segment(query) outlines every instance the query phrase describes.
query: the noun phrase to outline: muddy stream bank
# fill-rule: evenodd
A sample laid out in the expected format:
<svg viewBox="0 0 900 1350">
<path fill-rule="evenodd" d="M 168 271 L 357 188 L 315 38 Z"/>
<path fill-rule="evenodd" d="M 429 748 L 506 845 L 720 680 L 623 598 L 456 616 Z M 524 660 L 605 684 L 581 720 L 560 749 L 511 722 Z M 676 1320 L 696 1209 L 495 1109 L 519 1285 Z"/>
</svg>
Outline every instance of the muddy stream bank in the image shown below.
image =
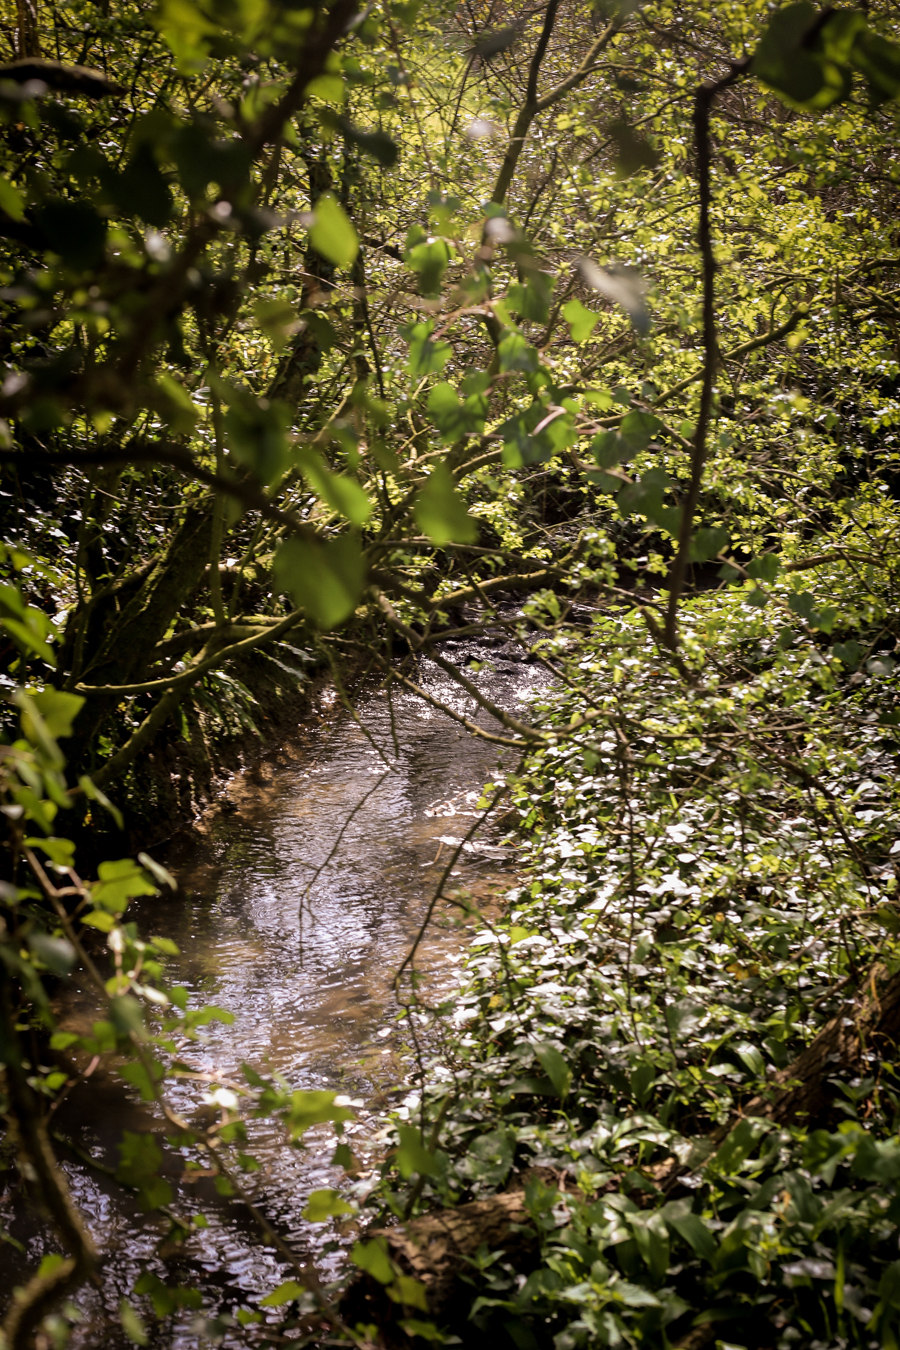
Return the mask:
<svg viewBox="0 0 900 1350">
<path fill-rule="evenodd" d="M 178 839 L 155 854 L 177 877 L 181 890 L 129 910 L 143 933 L 170 936 L 182 953 L 169 964 L 170 978 L 188 988 L 191 1007 L 213 1003 L 235 1015 L 232 1026 L 213 1022 L 185 1055 L 192 1066 L 221 1080 L 239 1076 L 241 1063 L 282 1076 L 292 1088 L 329 1089 L 347 1095 L 358 1113 L 348 1132 L 364 1180 L 379 1157 L 389 1111 L 410 1101 L 410 1064 L 391 981 L 417 932 L 446 858 L 447 840 L 466 834 L 483 783 L 511 765 L 497 747 L 469 736 L 455 721 L 406 693 L 372 689 L 357 704 L 358 722 L 343 711 L 299 732 L 254 769 L 236 776 L 198 835 Z M 165 1220 L 144 1216 L 106 1175 L 62 1147 L 59 1157 L 102 1257 L 100 1287 L 83 1289 L 75 1301 L 87 1317 L 72 1343 L 86 1349 L 130 1344 L 122 1332 L 118 1306 L 144 1268 L 203 1292 L 205 1309 L 224 1314 L 273 1288 L 288 1273 L 275 1252 L 265 1246 L 244 1206 L 218 1196 L 202 1177 L 189 1186 L 174 1174 L 177 1210 L 203 1213 L 209 1224 L 178 1253 L 159 1251 Z M 311 1132 L 305 1149 L 288 1149 L 274 1125 L 254 1123 L 248 1149 L 263 1165 L 249 1180 L 252 1197 L 300 1257 L 314 1256 L 325 1279 L 337 1275 L 343 1259 L 331 1224 L 310 1225 L 300 1213 L 311 1190 L 343 1183 L 343 1173 L 330 1164 L 335 1139 L 324 1126 Z M 99 1076 L 93 1087 L 77 1087 L 59 1114 L 58 1129 L 101 1167 L 115 1168 L 122 1130 L 161 1129 L 131 1088 Z M 453 653 L 459 660 L 484 662 L 477 681 L 490 698 L 516 712 L 542 682 L 540 669 L 523 661 L 521 649 L 491 638 Z M 478 907 L 496 912 L 513 879 L 514 855 L 491 844 L 489 832 L 456 865 L 447 891 L 460 890 Z M 451 991 L 471 923 L 442 905 L 417 959 L 432 995 Z M 12 1287 L 55 1244 L 12 1184 L 0 1209 L 0 1223 L 26 1250 L 22 1257 L 7 1243 L 0 1254 Z M 98 1009 L 77 975 L 59 1003 L 60 1025 L 87 1032 Z M 184 1350 L 199 1343 L 202 1329 L 188 1310 L 152 1328 L 151 1344 Z M 476 705 L 435 666 L 423 661 L 418 677 L 435 696 L 474 719 Z M 167 1095 L 188 1120 L 203 1109 L 208 1085 L 181 1080 Z M 243 1333 L 223 1329 L 226 1345 L 248 1344 Z M 479 723 L 497 726 L 480 712 Z"/>
</svg>

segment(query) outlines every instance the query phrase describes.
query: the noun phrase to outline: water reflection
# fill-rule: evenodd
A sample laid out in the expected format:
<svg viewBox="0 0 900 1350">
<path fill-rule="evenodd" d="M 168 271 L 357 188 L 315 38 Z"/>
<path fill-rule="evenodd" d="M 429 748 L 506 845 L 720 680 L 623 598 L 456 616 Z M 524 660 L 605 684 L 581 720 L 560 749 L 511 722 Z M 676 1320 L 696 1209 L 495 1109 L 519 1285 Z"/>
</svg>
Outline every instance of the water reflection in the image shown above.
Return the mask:
<svg viewBox="0 0 900 1350">
<path fill-rule="evenodd" d="M 450 719 L 407 694 L 374 691 L 358 704 L 359 725 L 343 713 L 233 781 L 200 846 L 195 838 L 174 843 L 164 860 L 182 884 L 177 897 L 154 899 L 136 915 L 143 931 L 170 935 L 182 949 L 173 973 L 190 991 L 192 1005 L 213 1002 L 235 1014 L 234 1026 L 213 1023 L 189 1055 L 192 1065 L 211 1074 L 235 1078 L 242 1063 L 283 1076 L 293 1087 L 337 1089 L 364 1103 L 350 1132 L 357 1153 L 378 1147 L 378 1129 L 404 1075 L 391 982 L 418 928 L 447 853 L 439 838 L 465 834 L 481 784 L 498 773 L 498 748 L 472 738 Z M 116 1309 L 142 1267 L 202 1288 L 225 1308 L 273 1287 L 283 1276 L 274 1253 L 262 1249 L 243 1206 L 217 1197 L 205 1180 L 179 1190 L 178 1206 L 184 1213 L 202 1209 L 210 1225 L 168 1266 L 157 1251 L 166 1222 L 140 1215 L 112 1182 L 71 1158 L 65 1163 L 75 1196 L 104 1255 L 101 1287 L 78 1298 L 89 1319 L 77 1340 L 84 1347 L 124 1345 Z M 331 1234 L 304 1222 L 299 1214 L 309 1191 L 341 1180 L 330 1164 L 332 1140 L 320 1129 L 304 1151 L 286 1149 L 273 1126 L 255 1125 L 250 1149 L 264 1165 L 253 1181 L 255 1198 L 299 1253 L 318 1252 L 327 1274 L 339 1258 L 321 1251 Z M 114 1167 L 120 1130 L 154 1128 L 144 1108 L 110 1077 L 98 1097 L 78 1088 L 66 1108 L 65 1129 L 102 1164 Z M 471 655 L 496 664 L 478 677 L 491 699 L 512 707 L 540 680 L 535 667 L 475 649 Z M 509 882 L 509 870 L 482 852 L 463 853 L 452 881 L 485 905 Z M 464 929 L 437 927 L 424 943 L 418 965 L 431 972 L 432 988 L 449 988 Z M 424 663 L 419 675 L 432 693 L 473 718 L 477 709 L 437 668 Z M 40 1222 L 14 1210 L 7 1221 L 34 1261 L 46 1245 Z M 153 1344 L 178 1347 L 198 1344 L 189 1315 L 155 1331 Z M 96 1014 L 88 994 L 70 990 L 62 1017 L 67 1025 L 86 1028 Z M 170 1094 L 174 1106 L 188 1118 L 201 1107 L 204 1085 L 182 1080 Z"/>
</svg>

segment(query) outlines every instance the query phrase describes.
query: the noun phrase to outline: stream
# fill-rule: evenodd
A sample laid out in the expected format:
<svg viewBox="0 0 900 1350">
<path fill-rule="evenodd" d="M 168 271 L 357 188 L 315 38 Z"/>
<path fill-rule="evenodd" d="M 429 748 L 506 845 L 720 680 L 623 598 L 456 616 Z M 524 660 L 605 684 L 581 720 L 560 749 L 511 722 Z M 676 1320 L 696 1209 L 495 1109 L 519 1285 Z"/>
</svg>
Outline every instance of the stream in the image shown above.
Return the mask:
<svg viewBox="0 0 900 1350">
<path fill-rule="evenodd" d="M 474 738 L 452 719 L 396 686 L 391 697 L 374 688 L 356 704 L 357 717 L 328 707 L 335 697 L 327 688 L 319 698 L 323 717 L 232 780 L 202 831 L 154 852 L 179 880 L 178 895 L 162 895 L 128 910 L 144 934 L 160 933 L 176 941 L 181 954 L 167 962 L 168 979 L 188 987 L 190 1007 L 215 1004 L 235 1015 L 233 1025 L 212 1022 L 183 1057 L 214 1080 L 240 1078 L 240 1064 L 283 1076 L 291 1088 L 336 1090 L 351 1100 L 357 1119 L 346 1127 L 364 1183 L 381 1155 L 389 1111 L 416 1106 L 408 1080 L 411 1068 L 392 987 L 393 977 L 413 941 L 453 844 L 471 826 L 482 784 L 513 764 L 499 746 Z M 213 1332 L 228 1346 L 249 1343 L 245 1332 L 226 1326 L 232 1309 L 255 1301 L 292 1273 L 262 1240 L 244 1205 L 218 1196 L 207 1178 L 190 1184 L 176 1173 L 174 1208 L 187 1215 L 201 1211 L 209 1224 L 178 1251 L 166 1252 L 164 1218 L 144 1215 L 109 1177 L 59 1149 L 72 1191 L 102 1256 L 99 1287 L 82 1289 L 75 1300 L 85 1317 L 71 1344 L 85 1350 L 128 1346 L 118 1311 L 143 1269 L 202 1291 L 205 1310 L 227 1315 L 224 1324 L 209 1326 L 188 1309 L 150 1327 L 150 1345 L 185 1350 Z M 344 1173 L 330 1164 L 335 1140 L 329 1126 L 310 1130 L 304 1148 L 290 1149 L 273 1123 L 252 1121 L 248 1149 L 262 1165 L 248 1180 L 252 1198 L 301 1258 L 312 1256 L 325 1280 L 338 1276 L 352 1231 L 338 1236 L 333 1223 L 311 1224 L 301 1217 L 306 1198 L 315 1188 L 346 1185 Z M 60 1112 L 60 1129 L 100 1166 L 116 1167 L 122 1130 L 160 1130 L 149 1109 L 111 1073 L 97 1072 L 91 1086 L 76 1087 Z M 476 678 L 486 696 L 516 713 L 545 677 L 503 638 L 486 638 L 446 655 L 484 663 Z M 512 851 L 491 844 L 489 829 L 456 862 L 446 889 L 495 914 L 512 880 Z M 430 997 L 451 993 L 472 922 L 441 904 L 416 959 Z M 0 1202 L 0 1224 L 26 1251 L 0 1243 L 0 1262 L 15 1284 L 55 1245 L 36 1215 L 24 1210 L 14 1185 Z M 423 660 L 417 677 L 430 693 L 487 728 L 498 728 L 435 664 Z M 58 1009 L 61 1027 L 87 1033 L 98 1014 L 94 995 L 75 976 Z M 173 1106 L 188 1119 L 202 1111 L 211 1084 L 179 1079 L 167 1093 Z"/>
</svg>

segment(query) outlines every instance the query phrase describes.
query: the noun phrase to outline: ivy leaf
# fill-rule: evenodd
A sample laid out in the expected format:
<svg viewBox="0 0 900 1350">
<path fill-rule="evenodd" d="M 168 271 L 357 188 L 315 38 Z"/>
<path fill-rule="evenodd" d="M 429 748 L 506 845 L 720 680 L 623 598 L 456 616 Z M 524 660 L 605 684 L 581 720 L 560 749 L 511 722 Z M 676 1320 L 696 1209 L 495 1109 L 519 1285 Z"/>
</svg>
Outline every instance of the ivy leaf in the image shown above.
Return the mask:
<svg viewBox="0 0 900 1350">
<path fill-rule="evenodd" d="M 307 446 L 302 448 L 298 455 L 298 460 L 307 481 L 320 498 L 354 525 L 363 525 L 369 518 L 372 511 L 372 503 L 363 488 L 353 478 L 330 471 L 316 451 Z"/>
<path fill-rule="evenodd" d="M 715 557 L 728 545 L 729 533 L 725 527 L 705 527 L 697 530 L 690 540 L 689 561 L 694 562 L 703 562 Z"/>
<path fill-rule="evenodd" d="M 427 410 L 445 443 L 452 443 L 466 436 L 478 434 L 482 431 L 488 406 L 486 397 L 480 393 L 473 393 L 462 401 L 453 386 L 445 382 L 435 384 L 430 392 L 427 403 Z"/>
<path fill-rule="evenodd" d="M 284 404 L 256 398 L 248 391 L 229 388 L 228 393 L 231 403 L 224 420 L 226 442 L 235 459 L 253 470 L 258 479 L 267 486 L 272 484 L 283 474 L 288 462 L 287 430 L 291 418 Z"/>
<path fill-rule="evenodd" d="M 618 178 L 624 179 L 642 170 L 655 168 L 661 159 L 659 153 L 649 140 L 623 119 L 618 119 L 607 126 L 607 131 L 616 148 L 616 173 Z"/>
<path fill-rule="evenodd" d="M 498 347 L 500 367 L 501 371 L 517 371 L 527 373 L 536 372 L 539 368 L 539 356 L 537 350 L 518 332 L 509 332 L 501 340 Z"/>
<path fill-rule="evenodd" d="M 755 580 L 770 584 L 776 579 L 782 569 L 782 562 L 776 553 L 769 553 L 761 555 L 750 562 L 746 569 L 749 576 Z"/>
<path fill-rule="evenodd" d="M 754 74 L 793 106 L 806 109 L 821 109 L 846 97 L 850 87 L 850 73 L 846 63 L 839 64 L 825 57 L 815 31 L 820 18 L 810 0 L 798 0 L 775 11 L 757 48 L 751 67 Z M 864 28 L 865 18 L 858 14 Z"/>
<path fill-rule="evenodd" d="M 115 1177 L 123 1184 L 138 1189 L 141 1201 L 141 1207 L 148 1210 L 170 1203 L 172 1196 L 171 1186 L 158 1174 L 163 1162 L 163 1155 L 153 1135 L 148 1133 L 137 1133 L 125 1130 L 119 1147 L 120 1161 Z"/>
<path fill-rule="evenodd" d="M 35 709 L 40 716 L 47 732 L 54 740 L 71 736 L 74 721 L 86 701 L 82 696 L 52 689 L 20 694 L 18 701 L 23 718 L 23 729 L 27 728 L 25 718 L 33 719 Z M 25 733 L 30 739 L 31 731 L 26 729 Z"/>
</svg>

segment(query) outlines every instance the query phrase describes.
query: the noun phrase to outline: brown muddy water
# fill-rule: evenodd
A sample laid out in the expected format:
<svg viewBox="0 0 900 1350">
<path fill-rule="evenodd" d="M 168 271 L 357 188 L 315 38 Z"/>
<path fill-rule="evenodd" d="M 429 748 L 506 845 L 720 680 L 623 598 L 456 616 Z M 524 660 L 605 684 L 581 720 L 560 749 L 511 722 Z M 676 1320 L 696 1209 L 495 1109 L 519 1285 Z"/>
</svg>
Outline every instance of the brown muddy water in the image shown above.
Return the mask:
<svg viewBox="0 0 900 1350">
<path fill-rule="evenodd" d="M 255 769 L 235 777 L 202 837 L 179 840 L 155 855 L 178 877 L 180 892 L 128 912 L 144 933 L 171 936 L 182 955 L 169 961 L 169 979 L 189 987 L 191 1007 L 213 1003 L 235 1014 L 234 1025 L 211 1024 L 182 1057 L 210 1081 L 179 1081 L 167 1096 L 187 1119 L 211 1109 L 203 1097 L 222 1080 L 240 1078 L 240 1064 L 281 1076 L 294 1088 L 335 1090 L 351 1100 L 357 1119 L 345 1128 L 361 1168 L 353 1184 L 330 1161 L 335 1141 L 327 1126 L 308 1132 L 305 1149 L 286 1148 L 280 1131 L 266 1122 L 252 1122 L 249 1150 L 263 1165 L 248 1181 L 253 1200 L 301 1258 L 313 1257 L 326 1281 L 339 1275 L 354 1225 L 310 1224 L 300 1214 L 310 1191 L 331 1185 L 363 1195 L 384 1145 L 389 1112 L 414 1110 L 408 1028 L 399 1018 L 392 977 L 410 948 L 452 845 L 439 842 L 466 834 L 483 783 L 513 766 L 496 747 L 472 737 L 448 717 L 396 688 L 391 699 L 374 689 L 357 703 L 358 722 L 343 711 L 301 731 Z M 253 1343 L 254 1331 L 204 1325 L 204 1318 L 248 1306 L 292 1273 L 263 1241 L 244 1205 L 220 1197 L 203 1177 L 188 1185 L 173 1164 L 174 1209 L 185 1216 L 201 1212 L 209 1224 L 179 1250 L 167 1251 L 165 1219 L 143 1215 L 104 1172 L 59 1148 L 73 1195 L 102 1254 L 99 1285 L 81 1290 L 74 1300 L 84 1318 L 71 1343 L 83 1350 L 128 1346 L 118 1309 L 143 1270 L 203 1292 L 203 1317 L 189 1311 L 155 1324 L 143 1305 L 151 1346 L 187 1350 L 217 1331 L 226 1347 Z M 77 1087 L 59 1113 L 57 1129 L 99 1167 L 116 1168 L 122 1129 L 164 1131 L 129 1087 L 98 1073 L 92 1086 Z M 514 851 L 493 846 L 488 828 L 458 862 L 446 891 L 468 897 L 482 911 L 497 912 L 516 875 Z M 487 662 L 477 678 L 486 695 L 515 712 L 543 682 L 539 668 L 523 662 L 521 649 L 491 639 L 456 651 L 457 660 Z M 462 920 L 458 909 L 442 904 L 417 959 L 431 1002 L 451 993 L 473 919 Z M 0 1226 L 25 1247 L 25 1256 L 0 1241 L 0 1265 L 7 1291 L 56 1246 L 13 1184 L 0 1202 Z M 87 1031 L 98 1010 L 76 975 L 59 1002 L 60 1025 Z M 476 706 L 434 665 L 423 661 L 418 676 L 431 693 L 475 720 Z M 428 1041 L 435 1029 L 424 1021 L 416 1029 Z M 494 720 L 478 712 L 478 723 L 497 730 Z"/>
</svg>

